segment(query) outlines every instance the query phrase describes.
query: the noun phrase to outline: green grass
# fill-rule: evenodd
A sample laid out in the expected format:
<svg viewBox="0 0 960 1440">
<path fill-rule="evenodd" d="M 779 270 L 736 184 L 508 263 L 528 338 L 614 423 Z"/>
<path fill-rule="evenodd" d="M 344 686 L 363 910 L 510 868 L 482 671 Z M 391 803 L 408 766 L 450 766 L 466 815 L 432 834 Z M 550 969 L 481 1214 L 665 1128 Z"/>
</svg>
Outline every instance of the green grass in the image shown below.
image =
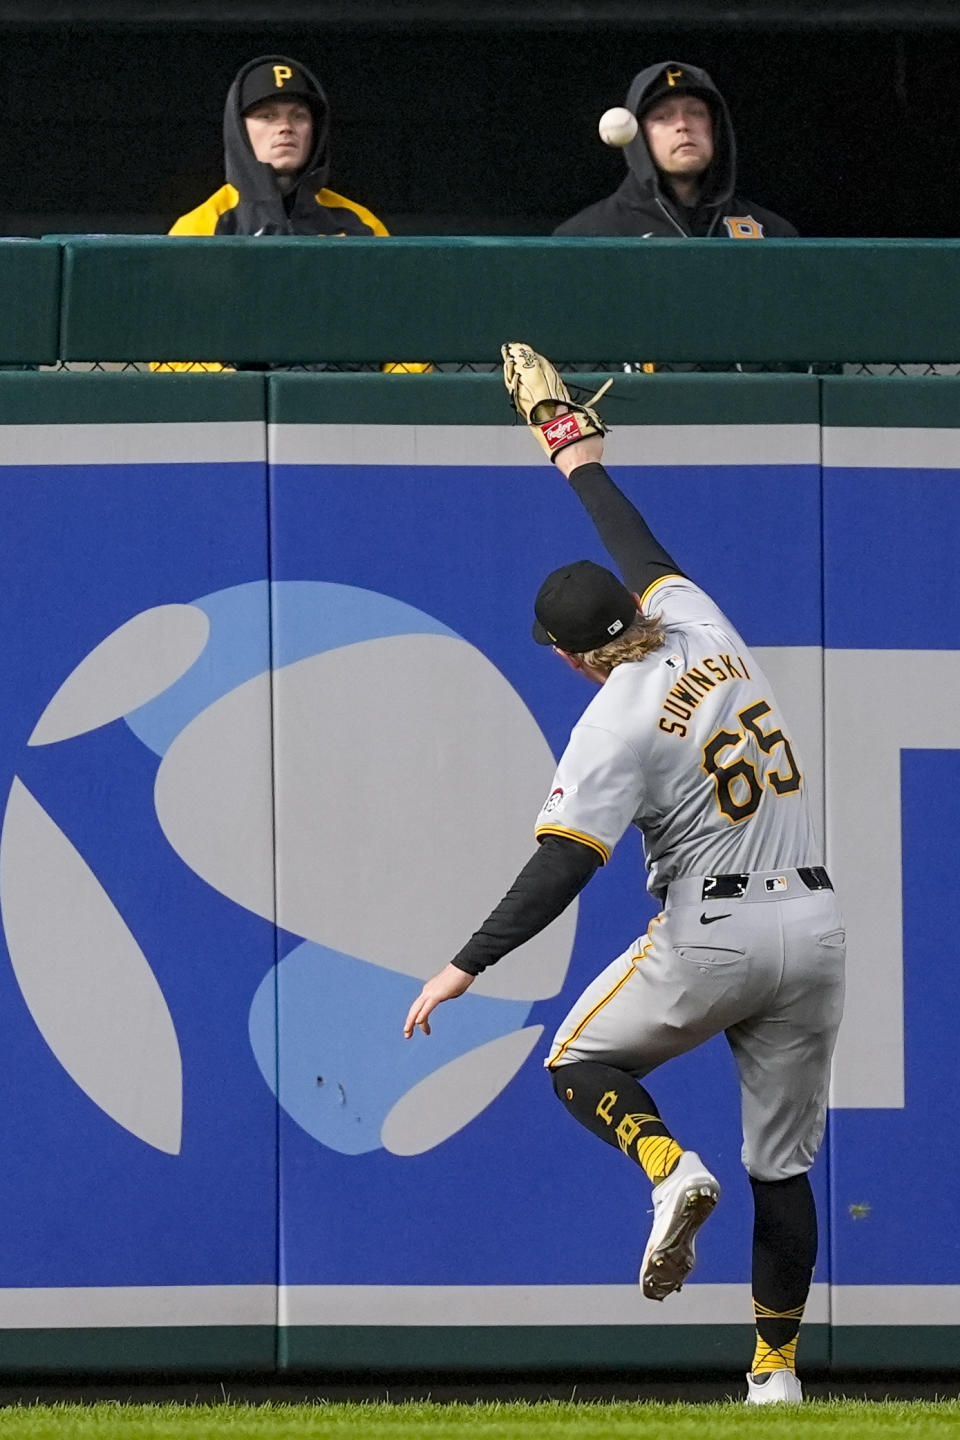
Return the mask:
<svg viewBox="0 0 960 1440">
<path fill-rule="evenodd" d="M 454 1403 L 352 1403 L 157 1405 L 109 1403 L 90 1404 L 20 1405 L 0 1409 L 0 1440 L 157 1440 L 337 1440 L 355 1436 L 371 1440 L 662 1440 L 735 1440 L 744 1435 L 756 1440 L 771 1436 L 802 1440 L 834 1437 L 838 1440 L 884 1437 L 957 1437 L 960 1432 L 960 1400 L 916 1402 L 812 1401 L 800 1408 L 776 1406 L 748 1408 L 736 1401 L 704 1405 L 626 1402 Z"/>
</svg>

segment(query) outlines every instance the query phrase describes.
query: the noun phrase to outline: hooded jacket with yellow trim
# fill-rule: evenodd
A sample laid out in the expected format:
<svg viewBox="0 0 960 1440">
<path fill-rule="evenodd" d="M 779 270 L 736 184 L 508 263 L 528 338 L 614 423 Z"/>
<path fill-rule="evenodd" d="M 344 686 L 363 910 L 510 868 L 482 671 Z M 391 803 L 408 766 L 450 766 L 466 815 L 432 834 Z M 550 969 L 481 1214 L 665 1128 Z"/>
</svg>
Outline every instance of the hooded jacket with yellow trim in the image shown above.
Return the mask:
<svg viewBox="0 0 960 1440">
<path fill-rule="evenodd" d="M 357 234 L 386 236 L 390 233 L 380 220 L 365 207 L 325 187 L 317 191 L 313 198 L 318 208 L 326 213 L 322 219 L 337 228 L 326 228 L 287 230 L 261 229 L 254 232 L 245 232 L 233 227 L 241 199 L 238 190 L 228 182 L 194 210 L 178 218 L 168 233 L 183 236 L 223 235 L 250 233 L 261 235 L 284 234 L 326 234 L 335 236 Z"/>
<path fill-rule="evenodd" d="M 199 206 L 176 220 L 169 233 L 181 235 L 387 235 L 386 227 L 367 208 L 327 188 L 330 166 L 329 139 L 330 117 L 329 102 L 318 79 L 298 61 L 295 68 L 311 88 L 305 97 L 314 115 L 313 149 L 294 186 L 285 193 L 281 192 L 272 166 L 256 159 L 246 129 L 241 103 L 244 81 L 250 72 L 268 63 L 293 68 L 293 62 L 282 56 L 259 56 L 243 65 L 231 84 L 225 101 L 223 129 L 226 184 Z"/>
<path fill-rule="evenodd" d="M 285 56 L 259 56 L 243 65 L 229 88 L 224 109 L 224 148 L 226 183 L 200 205 L 177 219 L 168 233 L 175 236 L 235 235 L 264 236 L 388 236 L 388 229 L 368 208 L 326 187 L 329 170 L 329 103 L 318 79 L 298 61 L 297 68 L 312 88 L 306 97 L 314 114 L 314 141 L 312 151 L 293 188 L 282 193 L 271 165 L 256 160 L 246 130 L 240 100 L 244 80 L 250 71 L 267 63 L 290 66 L 292 62 Z M 157 371 L 218 371 L 227 367 L 214 362 L 169 362 L 152 366 Z M 431 368 L 422 364 L 394 362 L 383 367 L 390 370 L 422 371 Z"/>
</svg>

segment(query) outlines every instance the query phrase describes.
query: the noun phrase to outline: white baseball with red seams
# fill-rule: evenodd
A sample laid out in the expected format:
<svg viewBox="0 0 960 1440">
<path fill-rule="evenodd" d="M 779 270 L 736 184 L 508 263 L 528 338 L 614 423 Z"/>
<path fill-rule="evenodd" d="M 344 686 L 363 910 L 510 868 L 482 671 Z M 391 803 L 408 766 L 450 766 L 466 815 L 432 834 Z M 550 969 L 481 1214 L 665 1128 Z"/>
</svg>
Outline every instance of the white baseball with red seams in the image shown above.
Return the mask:
<svg viewBox="0 0 960 1440">
<path fill-rule="evenodd" d="M 638 122 L 635 114 L 624 107 L 614 107 L 609 109 L 601 116 L 598 127 L 600 137 L 605 144 L 612 147 L 621 147 L 630 143 L 638 133 Z"/>
</svg>

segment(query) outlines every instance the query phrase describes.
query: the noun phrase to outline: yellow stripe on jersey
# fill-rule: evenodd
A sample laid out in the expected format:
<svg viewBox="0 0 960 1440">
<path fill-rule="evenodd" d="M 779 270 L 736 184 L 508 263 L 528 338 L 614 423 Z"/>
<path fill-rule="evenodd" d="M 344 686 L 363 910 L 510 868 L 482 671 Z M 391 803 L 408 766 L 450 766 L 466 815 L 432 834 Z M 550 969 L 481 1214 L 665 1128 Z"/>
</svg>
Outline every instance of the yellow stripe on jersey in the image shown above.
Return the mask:
<svg viewBox="0 0 960 1440">
<path fill-rule="evenodd" d="M 640 607 L 642 611 L 645 608 L 648 598 L 661 586 L 676 580 L 682 580 L 686 578 L 679 574 L 668 574 L 660 577 L 649 585 L 640 597 Z"/>
<path fill-rule="evenodd" d="M 597 839 L 584 833 L 552 825 L 536 827 L 535 838 L 539 840 L 544 835 L 555 835 L 576 840 L 592 849 L 600 855 L 604 864 L 608 861 L 611 853 L 610 849 Z"/>
<path fill-rule="evenodd" d="M 649 952 L 654 940 L 652 933 L 653 926 L 662 923 L 664 918 L 663 912 L 654 917 L 650 922 L 642 943 L 639 948 L 632 957 L 634 963 L 643 960 Z"/>
<path fill-rule="evenodd" d="M 664 916 L 660 914 L 652 919 L 646 933 L 646 940 L 639 952 L 632 956 L 630 965 L 624 974 L 577 1025 L 571 1035 L 562 1042 L 556 1054 L 546 1060 L 546 1068 L 554 1067 L 566 1051 L 582 1033 L 588 1024 L 620 991 L 628 979 L 636 973 L 636 962 L 643 959 L 652 943 L 650 932 L 653 926 L 662 922 Z"/>
<path fill-rule="evenodd" d="M 556 1055 L 547 1060 L 547 1068 L 552 1068 L 562 1057 L 567 1048 L 577 1039 L 591 1019 L 615 996 L 634 973 L 634 968 L 632 964 L 625 973 L 582 1020 L 568 1038 L 563 1041 Z"/>
</svg>

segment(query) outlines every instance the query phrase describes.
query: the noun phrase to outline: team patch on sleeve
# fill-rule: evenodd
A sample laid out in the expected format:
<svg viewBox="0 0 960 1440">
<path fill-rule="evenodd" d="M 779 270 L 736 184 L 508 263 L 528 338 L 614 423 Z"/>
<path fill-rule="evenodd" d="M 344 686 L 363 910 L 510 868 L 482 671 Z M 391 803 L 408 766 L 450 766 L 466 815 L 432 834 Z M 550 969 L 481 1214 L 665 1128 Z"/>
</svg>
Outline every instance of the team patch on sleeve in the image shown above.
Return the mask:
<svg viewBox="0 0 960 1440">
<path fill-rule="evenodd" d="M 576 785 L 565 788 L 558 786 L 552 790 L 541 810 L 542 815 L 553 814 L 562 807 L 566 799 L 576 793 Z"/>
</svg>

